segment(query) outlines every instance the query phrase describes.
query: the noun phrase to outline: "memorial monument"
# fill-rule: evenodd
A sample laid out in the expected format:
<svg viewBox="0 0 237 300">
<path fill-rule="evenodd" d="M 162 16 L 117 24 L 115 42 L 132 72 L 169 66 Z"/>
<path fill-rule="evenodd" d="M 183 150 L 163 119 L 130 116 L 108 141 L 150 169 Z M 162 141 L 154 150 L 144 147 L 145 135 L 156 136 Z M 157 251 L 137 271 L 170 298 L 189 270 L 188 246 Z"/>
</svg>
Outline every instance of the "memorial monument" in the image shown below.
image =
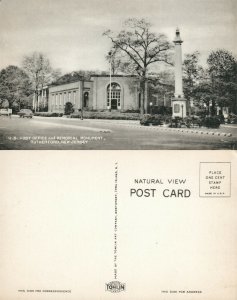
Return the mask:
<svg viewBox="0 0 237 300">
<path fill-rule="evenodd" d="M 174 41 L 173 41 L 175 45 L 175 92 L 174 97 L 172 100 L 172 117 L 179 117 L 183 118 L 186 117 L 187 113 L 187 102 L 185 98 L 184 97 L 183 91 L 182 76 L 182 51 L 181 46 L 183 42 L 181 39 L 179 30 L 177 27 L 176 31 L 176 35 Z"/>
</svg>

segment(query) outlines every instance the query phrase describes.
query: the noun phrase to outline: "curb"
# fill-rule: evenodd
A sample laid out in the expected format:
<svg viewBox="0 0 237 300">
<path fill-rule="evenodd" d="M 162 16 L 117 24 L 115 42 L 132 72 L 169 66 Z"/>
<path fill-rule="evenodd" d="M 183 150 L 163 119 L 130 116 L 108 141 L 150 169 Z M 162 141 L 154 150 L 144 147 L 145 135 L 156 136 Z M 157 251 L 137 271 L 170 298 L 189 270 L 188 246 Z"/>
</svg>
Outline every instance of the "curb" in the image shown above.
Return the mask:
<svg viewBox="0 0 237 300">
<path fill-rule="evenodd" d="M 171 128 L 163 127 L 147 126 L 135 125 L 131 126 L 128 124 L 127 124 L 124 126 L 136 128 L 141 128 L 147 130 L 152 130 L 171 131 L 175 132 L 175 131 L 179 133 L 187 133 L 204 135 L 219 136 L 231 137 L 232 135 L 232 133 L 218 132 L 208 131 L 202 130 L 186 129 Z"/>
</svg>

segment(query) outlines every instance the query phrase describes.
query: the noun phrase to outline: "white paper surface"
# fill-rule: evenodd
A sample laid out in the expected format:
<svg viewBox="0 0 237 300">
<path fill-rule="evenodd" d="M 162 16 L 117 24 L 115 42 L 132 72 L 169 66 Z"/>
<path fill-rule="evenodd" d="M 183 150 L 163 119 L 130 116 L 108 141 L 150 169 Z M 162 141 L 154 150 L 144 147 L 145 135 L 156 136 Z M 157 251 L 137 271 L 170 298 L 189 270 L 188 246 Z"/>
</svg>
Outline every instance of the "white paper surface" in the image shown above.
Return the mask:
<svg viewBox="0 0 237 300">
<path fill-rule="evenodd" d="M 126 299 L 203 299 L 207 300 L 236 299 L 237 238 L 236 233 L 236 152 L 231 151 L 57 151 L 2 151 L 0 158 L 2 168 L 1 181 L 1 215 L 0 219 L 1 237 L 0 274 L 1 288 L 0 299 Z M 200 197 L 200 162 L 228 162 L 231 166 L 231 197 Z M 106 290 L 106 284 L 116 280 L 126 285 L 125 289 L 116 294 Z M 177 190 L 190 190 L 190 197 L 185 197 L 177 196 Z M 134 182 L 143 179 L 148 180 L 153 179 L 160 183 L 143 184 Z M 145 189 L 149 189 L 150 197 L 139 197 L 134 194 L 135 189 L 139 196 Z M 167 182 L 174 179 L 186 182 L 177 184 Z M 221 182 L 220 189 L 227 188 Z M 164 197 L 176 192 L 176 196 Z M 117 273 L 117 279 L 114 275 L 115 268 Z M 115 232 L 115 216 L 117 219 Z"/>
</svg>

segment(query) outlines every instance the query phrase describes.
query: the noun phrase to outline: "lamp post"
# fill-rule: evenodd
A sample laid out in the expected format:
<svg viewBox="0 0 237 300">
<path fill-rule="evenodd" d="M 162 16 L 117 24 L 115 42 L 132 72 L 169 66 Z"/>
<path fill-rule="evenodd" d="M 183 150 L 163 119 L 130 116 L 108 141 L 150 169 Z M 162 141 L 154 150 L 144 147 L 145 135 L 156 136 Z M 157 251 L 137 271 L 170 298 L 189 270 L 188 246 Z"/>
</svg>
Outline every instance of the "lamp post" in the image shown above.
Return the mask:
<svg viewBox="0 0 237 300">
<path fill-rule="evenodd" d="M 212 113 L 214 109 L 212 107 L 212 101 L 210 101 L 209 106 L 209 116 L 212 116 Z"/>
<path fill-rule="evenodd" d="M 207 106 L 205 102 L 203 105 L 205 112 L 205 116 L 207 116 L 207 115 L 209 108 L 208 110 Z"/>
<path fill-rule="evenodd" d="M 112 52 L 111 50 L 108 54 L 110 58 L 110 78 L 109 93 L 109 104 L 108 109 L 111 110 L 111 91 L 112 77 Z"/>
<path fill-rule="evenodd" d="M 150 114 L 152 114 L 152 107 L 153 103 L 151 102 L 149 103 L 150 107 Z"/>
</svg>

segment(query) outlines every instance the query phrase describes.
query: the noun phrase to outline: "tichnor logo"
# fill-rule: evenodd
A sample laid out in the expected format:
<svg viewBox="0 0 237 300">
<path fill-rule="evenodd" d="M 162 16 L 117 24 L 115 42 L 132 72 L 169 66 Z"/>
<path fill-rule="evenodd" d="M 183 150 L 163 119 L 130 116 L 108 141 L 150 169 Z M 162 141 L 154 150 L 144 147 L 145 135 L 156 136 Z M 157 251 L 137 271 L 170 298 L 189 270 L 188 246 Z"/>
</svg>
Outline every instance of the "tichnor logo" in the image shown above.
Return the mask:
<svg viewBox="0 0 237 300">
<path fill-rule="evenodd" d="M 109 291 L 113 293 L 117 293 L 122 291 L 126 291 L 125 290 L 126 285 L 123 283 L 118 282 L 120 281 L 113 281 L 105 284 L 106 291 Z"/>
</svg>

